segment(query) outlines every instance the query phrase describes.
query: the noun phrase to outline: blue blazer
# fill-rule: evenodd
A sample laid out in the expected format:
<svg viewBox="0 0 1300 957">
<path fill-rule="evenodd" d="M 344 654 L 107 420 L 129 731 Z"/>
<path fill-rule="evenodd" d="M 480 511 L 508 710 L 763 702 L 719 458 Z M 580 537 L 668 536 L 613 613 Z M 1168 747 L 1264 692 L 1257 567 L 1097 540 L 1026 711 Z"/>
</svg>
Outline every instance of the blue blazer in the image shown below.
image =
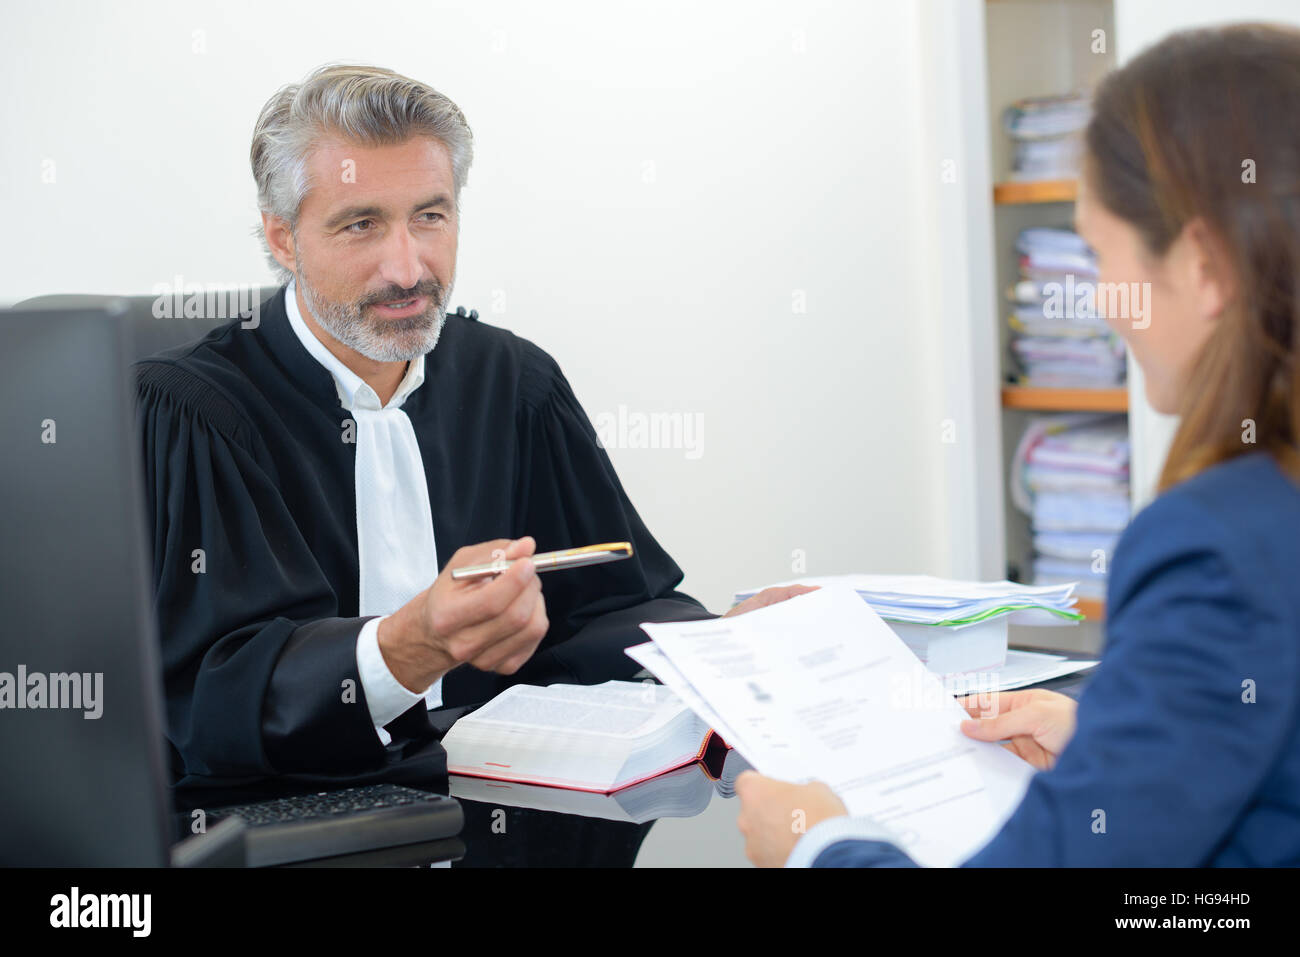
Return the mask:
<svg viewBox="0 0 1300 957">
<path fill-rule="evenodd" d="M 1300 491 L 1265 453 L 1254 453 L 1217 465 L 1167 491 L 1134 519 L 1115 548 L 1109 585 L 1107 642 L 1103 657 L 1079 702 L 1076 733 L 1051 770 L 1034 775 L 1021 804 L 994 838 L 965 866 L 1300 866 Z M 910 859 L 890 843 L 850 839 L 831 844 L 814 858 L 814 866 L 909 865 Z"/>
</svg>

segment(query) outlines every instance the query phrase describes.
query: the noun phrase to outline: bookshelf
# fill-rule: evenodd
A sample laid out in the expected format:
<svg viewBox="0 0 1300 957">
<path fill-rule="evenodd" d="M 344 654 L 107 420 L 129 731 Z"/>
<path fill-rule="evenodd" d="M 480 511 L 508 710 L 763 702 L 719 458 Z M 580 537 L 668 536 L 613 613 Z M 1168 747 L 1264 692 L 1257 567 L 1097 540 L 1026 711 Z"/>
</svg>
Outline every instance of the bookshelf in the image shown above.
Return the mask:
<svg viewBox="0 0 1300 957">
<path fill-rule="evenodd" d="M 1086 616 L 1087 620 L 1094 622 L 1104 619 L 1104 602 L 1098 599 L 1082 598 L 1078 600 L 1077 610 Z"/>
<path fill-rule="evenodd" d="M 1127 413 L 1129 405 L 1128 390 L 1122 387 L 1107 389 L 1071 388 L 1040 388 L 1020 386 L 1004 386 L 1001 391 L 1001 405 L 1003 409 L 1042 411 L 1075 411 Z"/>
<path fill-rule="evenodd" d="M 1090 89 L 1115 65 L 1114 9 L 1112 0 L 988 0 L 983 4 L 988 131 L 991 162 L 987 196 L 991 205 L 996 332 L 1000 371 L 999 402 L 1001 445 L 1000 467 L 1006 570 L 1009 577 L 1032 581 L 1033 540 L 1030 519 L 1013 505 L 1008 488 L 1013 454 L 1026 426 L 1035 414 L 1059 412 L 1099 412 L 1127 414 L 1130 407 L 1128 386 L 1099 389 L 1073 388 L 1035 388 L 1008 384 L 1014 380 L 1005 294 L 1019 276 L 1019 261 L 1013 245 L 1020 230 L 1035 226 L 1072 228 L 1073 204 L 1079 194 L 1075 178 L 1029 181 L 1011 178 L 1011 142 L 1002 125 L 1002 112 L 1013 100 Z M 1105 612 L 1104 601 L 1080 598 L 1079 609 L 1088 620 L 1076 628 L 1013 628 L 1013 643 L 1091 652 L 1101 650 Z M 1096 51 L 1096 29 L 1104 32 L 1104 50 Z"/>
<path fill-rule="evenodd" d="M 1077 198 L 1077 182 L 1072 179 L 1060 180 L 1032 181 L 1007 181 L 994 184 L 993 191 L 993 202 L 998 205 L 1057 203 L 1071 203 Z"/>
</svg>

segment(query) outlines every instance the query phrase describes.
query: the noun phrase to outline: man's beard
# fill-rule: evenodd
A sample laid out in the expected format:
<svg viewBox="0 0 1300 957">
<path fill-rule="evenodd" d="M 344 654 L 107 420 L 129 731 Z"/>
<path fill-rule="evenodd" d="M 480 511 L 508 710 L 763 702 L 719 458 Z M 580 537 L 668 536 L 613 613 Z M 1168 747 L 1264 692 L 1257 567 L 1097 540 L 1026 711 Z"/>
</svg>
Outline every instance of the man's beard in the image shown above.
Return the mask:
<svg viewBox="0 0 1300 957">
<path fill-rule="evenodd" d="M 326 300 L 317 295 L 306 276 L 300 259 L 295 259 L 297 281 L 301 284 L 305 302 L 320 325 L 338 341 L 371 360 L 383 362 L 410 361 L 431 351 L 437 345 L 445 320 L 445 309 L 448 293 L 437 279 L 430 278 L 407 290 L 393 285 L 350 303 L 343 303 Z M 429 305 L 423 313 L 409 317 L 387 319 L 367 317 L 366 308 L 372 304 L 413 299 L 429 296 Z"/>
</svg>

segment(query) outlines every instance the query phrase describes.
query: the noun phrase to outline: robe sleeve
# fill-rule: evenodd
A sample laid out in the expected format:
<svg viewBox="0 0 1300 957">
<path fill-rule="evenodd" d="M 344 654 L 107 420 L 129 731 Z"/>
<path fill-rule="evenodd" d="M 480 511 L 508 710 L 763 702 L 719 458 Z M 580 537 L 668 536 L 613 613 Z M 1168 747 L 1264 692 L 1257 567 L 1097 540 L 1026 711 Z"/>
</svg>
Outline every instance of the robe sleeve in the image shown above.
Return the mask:
<svg viewBox="0 0 1300 957">
<path fill-rule="evenodd" d="M 209 778 L 260 778 L 294 773 L 350 773 L 382 765 L 386 753 L 372 727 L 357 670 L 355 642 L 366 618 L 337 618 L 338 600 L 279 491 L 273 463 L 251 423 L 221 389 L 171 362 L 147 361 L 137 365 L 138 416 L 152 536 L 153 574 L 174 775 L 184 783 Z"/>
<path fill-rule="evenodd" d="M 632 677 L 641 667 L 624 653 L 624 648 L 648 640 L 639 623 L 715 618 L 696 600 L 676 589 L 684 577 L 679 567 L 652 536 L 629 499 L 591 423 L 554 359 L 532 346 L 531 367 L 522 384 L 518 429 L 520 447 L 516 502 L 521 511 L 514 523 L 521 533 L 535 536 L 538 552 L 612 541 L 630 541 L 635 552 L 632 558 L 612 563 L 547 573 L 541 580 L 551 627 L 539 650 L 518 677 L 537 684 L 551 679 L 588 684 Z"/>
</svg>

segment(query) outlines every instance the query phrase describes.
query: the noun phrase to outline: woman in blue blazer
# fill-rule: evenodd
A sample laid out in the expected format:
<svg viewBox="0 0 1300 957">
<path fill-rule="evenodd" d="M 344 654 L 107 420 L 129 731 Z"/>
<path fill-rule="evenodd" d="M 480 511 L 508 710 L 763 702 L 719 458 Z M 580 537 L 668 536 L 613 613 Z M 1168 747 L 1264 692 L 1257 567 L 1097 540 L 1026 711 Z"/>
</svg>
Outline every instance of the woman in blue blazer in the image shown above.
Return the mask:
<svg viewBox="0 0 1300 957">
<path fill-rule="evenodd" d="M 1300 132 L 1300 30 L 1252 25 L 1181 33 L 1164 40 L 1106 78 L 1096 94 L 1076 214 L 1076 228 L 1099 256 L 1099 291 L 1116 282 L 1143 296 L 1148 311 L 1106 317 L 1142 366 L 1151 405 L 1181 418 L 1155 501 L 1135 518 L 1120 540 L 1111 564 L 1105 653 L 1079 703 L 1042 690 L 1003 694 L 993 717 L 972 702 L 963 730 L 974 739 L 1001 741 L 1041 769 L 1005 826 L 966 866 L 1189 866 L 1300 865 L 1300 352 Z M 747 854 L 758 865 L 868 866 L 912 864 L 875 821 L 851 818 L 824 784 L 792 785 L 747 772 L 737 783 Z M 793 810 L 804 811 L 807 833 L 791 833 Z"/>
</svg>

